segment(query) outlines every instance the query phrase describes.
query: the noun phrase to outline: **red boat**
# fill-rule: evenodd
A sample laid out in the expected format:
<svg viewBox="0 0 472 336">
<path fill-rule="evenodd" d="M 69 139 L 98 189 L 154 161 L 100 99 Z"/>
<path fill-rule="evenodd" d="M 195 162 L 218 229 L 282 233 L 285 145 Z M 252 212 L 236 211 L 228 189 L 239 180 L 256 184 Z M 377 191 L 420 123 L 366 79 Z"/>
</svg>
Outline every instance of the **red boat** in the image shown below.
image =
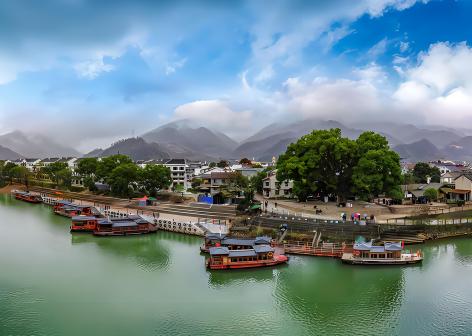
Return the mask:
<svg viewBox="0 0 472 336">
<path fill-rule="evenodd" d="M 71 218 L 77 216 L 90 216 L 95 217 L 100 216 L 99 211 L 92 206 L 84 205 L 79 205 L 66 201 L 58 201 L 54 207 L 54 213 L 63 216 Z"/>
<path fill-rule="evenodd" d="M 288 261 L 288 257 L 284 255 L 275 253 L 275 249 L 268 245 L 254 245 L 254 247 L 249 249 L 230 250 L 228 247 L 211 247 L 209 251 L 210 253 L 210 257 L 207 262 L 207 267 L 213 270 L 228 269 L 232 269 L 251 268 L 273 266 L 285 263 Z"/>
<path fill-rule="evenodd" d="M 72 232 L 92 232 L 96 230 L 97 228 L 97 224 L 99 220 L 103 220 L 103 218 L 99 218 L 91 216 L 74 216 L 72 218 L 70 230 Z"/>
<path fill-rule="evenodd" d="M 128 215 L 127 217 L 119 218 L 112 218 L 98 219 L 96 223 L 96 227 L 93 231 L 93 234 L 97 236 L 116 236 L 133 235 L 142 234 L 153 233 L 157 231 L 157 225 L 151 223 L 139 216 L 135 215 Z"/>
<path fill-rule="evenodd" d="M 29 192 L 20 191 L 18 190 L 14 190 L 16 191 L 12 191 L 16 199 L 31 203 L 36 203 L 34 204 L 41 203 L 42 203 L 42 199 L 40 195 L 33 194 Z"/>
</svg>

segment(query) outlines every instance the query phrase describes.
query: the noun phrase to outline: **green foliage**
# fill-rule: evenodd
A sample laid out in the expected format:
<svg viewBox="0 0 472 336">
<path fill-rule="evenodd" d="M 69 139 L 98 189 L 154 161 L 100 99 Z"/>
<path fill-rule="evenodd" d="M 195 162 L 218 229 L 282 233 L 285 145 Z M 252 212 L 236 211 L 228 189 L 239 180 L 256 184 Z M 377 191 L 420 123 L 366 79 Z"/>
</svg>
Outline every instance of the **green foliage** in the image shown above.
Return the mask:
<svg viewBox="0 0 472 336">
<path fill-rule="evenodd" d="M 415 165 L 415 166 L 413 170 L 413 174 L 416 183 L 427 183 L 427 179 L 428 175 L 431 179 L 431 182 L 440 182 L 440 170 L 436 167 L 431 167 L 428 163 L 420 162 Z"/>
<path fill-rule="evenodd" d="M 117 196 L 129 197 L 133 194 L 134 188 L 132 188 L 132 184 L 138 180 L 138 167 L 134 164 L 129 162 L 127 163 L 123 163 L 114 168 L 109 175 L 106 180 L 109 185 L 110 185 L 112 193 Z"/>
<path fill-rule="evenodd" d="M 239 162 L 239 164 L 244 165 L 251 165 L 252 163 L 252 161 L 247 158 L 242 158 Z"/>
<path fill-rule="evenodd" d="M 97 187 L 96 187 L 94 178 L 91 176 L 87 176 L 83 178 L 83 182 L 85 187 L 90 191 L 93 191 L 91 192 L 97 191 Z"/>
<path fill-rule="evenodd" d="M 66 163 L 62 162 L 55 162 L 41 168 L 41 172 L 47 175 L 51 181 L 58 185 L 70 186 L 71 182 L 71 178 L 72 174 Z"/>
<path fill-rule="evenodd" d="M 209 168 L 213 168 L 216 167 L 217 164 L 214 162 L 210 162 L 209 164 Z"/>
<path fill-rule="evenodd" d="M 166 189 L 172 184 L 171 172 L 169 168 L 162 165 L 147 165 L 144 169 L 139 169 L 139 180 L 141 184 L 144 188 L 150 195 L 155 196 L 158 190 Z"/>
<path fill-rule="evenodd" d="M 283 181 L 289 179 L 294 180 L 293 192 L 301 201 L 306 200 L 308 195 L 318 193 L 322 196 L 337 195 L 339 200 L 344 200 L 350 193 L 368 199 L 383 193 L 390 193 L 397 194 L 396 189 L 400 183 L 401 171 L 398 155 L 389 148 L 387 140 L 382 136 L 373 132 L 363 132 L 356 141 L 342 137 L 340 129 L 331 129 L 329 130 L 318 130 L 304 136 L 288 147 L 286 152 L 280 156 L 277 165 L 277 181 Z"/>
<path fill-rule="evenodd" d="M 250 178 L 250 184 L 251 186 L 257 193 L 262 194 L 263 192 L 263 180 L 269 175 L 267 174 L 275 168 L 273 167 L 269 167 L 258 173 L 257 174 Z"/>
<path fill-rule="evenodd" d="M 125 155 L 117 154 L 104 158 L 100 161 L 98 163 L 96 170 L 96 174 L 95 174 L 98 179 L 102 179 L 107 180 L 111 175 L 114 169 L 123 164 L 133 164 L 131 158 Z"/>
<path fill-rule="evenodd" d="M 77 173 L 82 176 L 87 176 L 96 174 L 99 162 L 98 162 L 97 158 L 83 158 L 78 162 L 76 170 Z"/>
<path fill-rule="evenodd" d="M 194 190 L 198 189 L 202 183 L 203 181 L 203 179 L 201 178 L 193 178 L 192 181 L 191 185 Z"/>
<path fill-rule="evenodd" d="M 438 197 L 438 190 L 434 188 L 428 188 L 424 191 L 424 195 L 428 200 L 429 201 L 436 201 Z"/>
<path fill-rule="evenodd" d="M 216 166 L 220 168 L 224 168 L 229 166 L 229 165 L 228 161 L 224 160 L 220 160 L 217 164 L 216 162 Z"/>
</svg>

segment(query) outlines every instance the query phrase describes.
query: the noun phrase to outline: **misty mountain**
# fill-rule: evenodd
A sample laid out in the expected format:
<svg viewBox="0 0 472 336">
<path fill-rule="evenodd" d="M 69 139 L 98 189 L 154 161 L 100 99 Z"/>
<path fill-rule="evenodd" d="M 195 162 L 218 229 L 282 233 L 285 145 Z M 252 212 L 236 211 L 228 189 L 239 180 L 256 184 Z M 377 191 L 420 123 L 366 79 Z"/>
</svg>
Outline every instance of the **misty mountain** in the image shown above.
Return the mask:
<svg viewBox="0 0 472 336">
<path fill-rule="evenodd" d="M 27 135 L 20 131 L 15 131 L 0 136 L 0 145 L 8 148 L 15 152 L 20 153 L 26 157 L 42 158 L 54 156 L 55 157 L 77 157 L 82 155 L 78 151 L 66 145 L 63 145 L 54 141 L 48 137 L 43 135 Z"/>
<path fill-rule="evenodd" d="M 265 161 L 272 159 L 273 156 L 277 156 L 284 152 L 288 144 L 295 141 L 302 136 L 309 133 L 314 130 L 321 129 L 325 129 L 338 128 L 342 130 L 342 135 L 355 140 L 364 130 L 349 127 L 337 121 L 329 120 L 307 119 L 291 123 L 284 124 L 278 123 L 274 123 L 262 129 L 252 136 L 243 141 L 233 152 L 233 157 L 243 157 L 254 158 Z M 382 133 L 391 143 L 397 144 L 402 142 L 389 134 Z"/>
<path fill-rule="evenodd" d="M 130 138 L 121 140 L 113 144 L 108 148 L 102 151 L 99 156 L 104 157 L 113 155 L 118 154 L 122 154 L 127 155 L 134 160 L 146 160 L 157 159 L 170 158 L 169 153 L 162 147 L 156 143 L 148 143 L 143 138 L 138 137 L 136 138 Z"/>
<path fill-rule="evenodd" d="M 407 144 L 403 144 L 393 147 L 393 150 L 399 154 L 401 158 L 412 162 L 436 160 L 442 158 L 443 156 L 442 152 L 432 143 L 426 139 L 422 139 L 412 143 Z"/>
<path fill-rule="evenodd" d="M 174 122 L 168 123 L 142 135 L 147 142 L 154 142 L 158 143 L 170 153 L 174 157 L 186 157 L 192 159 L 223 158 L 229 157 L 238 144 L 233 139 L 220 132 L 214 131 L 204 127 L 195 127 L 187 119 Z"/>
<path fill-rule="evenodd" d="M 388 122 L 367 122 L 360 124 L 355 124 L 359 127 L 390 135 L 396 138 L 400 142 L 395 142 L 394 145 L 399 144 L 408 144 L 425 139 L 427 140 L 437 147 L 441 148 L 459 139 L 464 136 L 463 132 L 458 130 L 453 130 L 445 127 L 433 126 L 427 128 L 423 128 L 413 125 Z"/>
<path fill-rule="evenodd" d="M 456 141 L 449 144 L 443 148 L 443 152 L 448 154 L 446 155 L 452 159 L 461 160 L 472 160 L 472 136 L 468 136 L 461 138 Z"/>
<path fill-rule="evenodd" d="M 84 158 L 88 158 L 101 157 L 102 154 L 104 150 L 101 148 L 97 148 L 87 153 L 82 156 Z"/>
<path fill-rule="evenodd" d="M 14 160 L 20 158 L 24 157 L 23 156 L 15 152 L 10 149 L 0 145 L 0 160 Z"/>
</svg>

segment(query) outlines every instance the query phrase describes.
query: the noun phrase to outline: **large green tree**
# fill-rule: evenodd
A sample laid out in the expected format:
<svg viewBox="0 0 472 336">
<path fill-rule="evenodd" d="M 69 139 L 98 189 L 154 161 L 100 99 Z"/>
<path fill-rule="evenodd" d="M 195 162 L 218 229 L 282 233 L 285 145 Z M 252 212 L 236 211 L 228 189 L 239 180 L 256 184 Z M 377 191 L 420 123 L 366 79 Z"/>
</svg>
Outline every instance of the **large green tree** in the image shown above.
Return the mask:
<svg viewBox="0 0 472 336">
<path fill-rule="evenodd" d="M 167 189 L 172 183 L 171 172 L 169 168 L 165 166 L 161 165 L 146 165 L 143 169 L 139 170 L 140 179 L 139 179 L 141 184 L 144 188 L 150 195 L 155 196 L 158 190 Z"/>
<path fill-rule="evenodd" d="M 97 170 L 98 166 L 99 163 L 97 158 L 82 158 L 84 159 L 80 159 L 77 165 L 76 172 L 77 173 L 83 177 L 93 175 L 95 175 Z"/>
<path fill-rule="evenodd" d="M 130 157 L 120 154 L 116 154 L 118 155 L 113 155 L 108 157 L 102 158 L 98 163 L 95 174 L 98 179 L 102 179 L 106 180 L 107 178 L 111 176 L 112 171 L 119 166 L 123 164 L 131 164 L 133 163 Z"/>
<path fill-rule="evenodd" d="M 401 174 L 400 159 L 398 154 L 390 149 L 386 138 L 373 132 L 363 132 L 356 141 L 358 154 L 358 160 L 353 172 L 352 180 L 353 188 L 353 192 L 365 199 L 370 199 L 375 196 L 385 193 L 390 196 L 397 196 L 400 182 L 401 182 Z"/>
<path fill-rule="evenodd" d="M 413 170 L 413 175 L 417 183 L 426 183 L 427 181 L 427 177 L 431 177 L 431 182 L 440 182 L 440 172 L 439 168 L 435 167 L 431 167 L 428 163 L 420 162 L 415 165 L 415 166 Z"/>
<path fill-rule="evenodd" d="M 132 196 L 133 190 L 133 184 L 135 184 L 138 179 L 138 173 L 139 175 L 138 167 L 133 163 L 123 163 L 113 169 L 105 181 L 110 185 L 112 193 L 117 196 L 128 197 Z"/>
<path fill-rule="evenodd" d="M 305 200 L 308 195 L 314 193 L 320 193 L 321 196 L 333 194 L 337 195 L 342 201 L 350 192 L 352 172 L 356 162 L 357 151 L 355 142 L 341 136 L 341 129 L 331 129 L 329 130 L 316 130 L 309 134 L 301 137 L 298 141 L 289 145 L 285 153 L 280 156 L 277 163 L 277 180 L 282 181 L 290 179 L 294 181 L 294 191 L 301 201 Z"/>
<path fill-rule="evenodd" d="M 318 193 L 322 196 L 331 195 L 336 195 L 339 201 L 345 200 L 348 195 L 357 195 L 368 198 L 384 193 L 398 195 L 401 172 L 398 155 L 389 148 L 387 140 L 382 136 L 373 132 L 363 132 L 356 141 L 342 137 L 340 129 L 331 129 L 329 130 L 318 130 L 302 137 L 295 143 L 289 145 L 286 152 L 280 156 L 277 165 L 277 179 L 281 181 L 289 179 L 294 181 L 293 193 L 302 201 L 306 199 L 308 195 Z"/>
<path fill-rule="evenodd" d="M 61 162 L 54 162 L 44 167 L 42 167 L 42 173 L 46 174 L 52 182 L 53 181 L 58 186 L 61 182 L 63 178 L 67 178 L 69 174 L 67 171 L 71 171 L 68 167 L 67 163 Z M 67 180 L 66 183 L 64 184 L 67 184 Z"/>
</svg>

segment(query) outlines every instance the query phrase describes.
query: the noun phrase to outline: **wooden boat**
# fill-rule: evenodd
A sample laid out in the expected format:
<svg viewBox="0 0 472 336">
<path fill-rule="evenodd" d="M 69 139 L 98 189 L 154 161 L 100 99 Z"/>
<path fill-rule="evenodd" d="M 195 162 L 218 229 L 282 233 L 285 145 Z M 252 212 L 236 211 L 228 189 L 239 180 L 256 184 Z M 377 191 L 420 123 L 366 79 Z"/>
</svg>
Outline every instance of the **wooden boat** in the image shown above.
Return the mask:
<svg viewBox="0 0 472 336">
<path fill-rule="evenodd" d="M 61 201 L 55 205 L 53 210 L 55 214 L 71 218 L 77 216 L 89 216 L 96 217 L 100 216 L 100 213 L 95 207 L 86 205 L 80 205 L 65 201 Z"/>
<path fill-rule="evenodd" d="M 116 236 L 133 235 L 142 234 L 153 233 L 157 231 L 157 227 L 155 224 L 151 223 L 139 216 L 135 215 L 128 215 L 127 217 L 117 218 L 112 218 L 98 219 L 96 223 L 96 227 L 93 231 L 93 234 L 97 236 Z"/>
<path fill-rule="evenodd" d="M 92 232 L 96 230 L 97 228 L 97 224 L 99 220 L 103 220 L 103 218 L 99 218 L 92 216 L 75 216 L 71 218 L 71 222 L 70 231 L 73 232 Z"/>
<path fill-rule="evenodd" d="M 15 197 L 16 199 L 35 204 L 42 203 L 42 199 L 40 195 L 29 193 L 31 192 L 27 192 L 18 190 L 13 190 L 12 193 Z"/>
<path fill-rule="evenodd" d="M 209 249 L 210 257 L 207 262 L 207 267 L 213 270 L 251 268 L 273 266 L 285 263 L 289 260 L 287 256 L 275 253 L 275 249 L 269 245 L 256 245 L 252 248 L 248 249 L 239 249 L 231 250 L 227 247 L 212 247 Z"/>
<path fill-rule="evenodd" d="M 356 243 L 354 244 L 352 253 L 344 253 L 341 258 L 343 263 L 357 265 L 401 265 L 421 263 L 423 259 L 422 252 L 419 250 L 413 253 L 409 252 L 404 252 L 402 242 L 385 242 L 384 245 L 378 246 L 372 245 L 372 241 L 368 243 Z"/>
<path fill-rule="evenodd" d="M 236 238 L 228 237 L 223 234 L 214 233 L 210 233 L 205 236 L 204 244 L 200 248 L 201 252 L 209 253 L 210 248 L 215 247 L 219 247 L 221 246 L 226 247 L 230 250 L 250 249 L 257 245 L 271 245 L 272 238 L 265 236 L 258 237 L 254 238 Z"/>
</svg>

